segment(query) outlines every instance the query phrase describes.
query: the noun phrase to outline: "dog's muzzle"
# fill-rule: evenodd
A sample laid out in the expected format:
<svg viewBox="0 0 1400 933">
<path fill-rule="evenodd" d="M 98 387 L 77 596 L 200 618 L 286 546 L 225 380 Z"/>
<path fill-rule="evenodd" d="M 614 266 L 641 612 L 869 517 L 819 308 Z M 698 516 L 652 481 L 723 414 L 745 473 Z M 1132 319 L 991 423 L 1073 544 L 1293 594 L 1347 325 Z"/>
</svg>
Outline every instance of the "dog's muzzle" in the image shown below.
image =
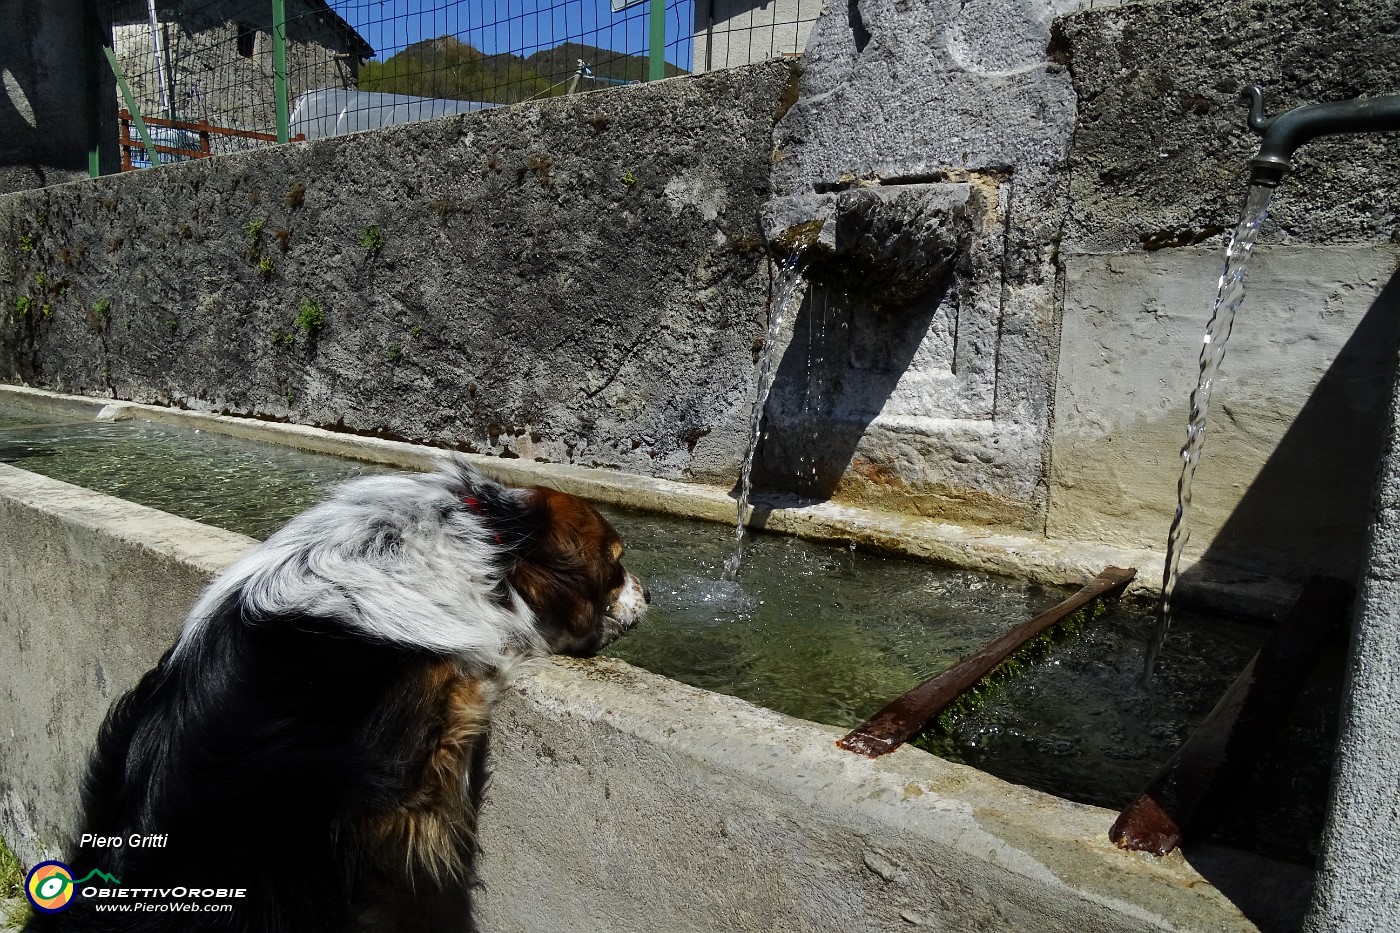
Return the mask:
<svg viewBox="0 0 1400 933">
<path fill-rule="evenodd" d="M 623 585 L 614 601 L 607 607 L 606 615 L 618 628 L 617 634 L 627 631 L 636 625 L 646 613 L 647 607 L 651 600 L 649 592 L 639 579 L 630 572 L 626 572 Z"/>
</svg>

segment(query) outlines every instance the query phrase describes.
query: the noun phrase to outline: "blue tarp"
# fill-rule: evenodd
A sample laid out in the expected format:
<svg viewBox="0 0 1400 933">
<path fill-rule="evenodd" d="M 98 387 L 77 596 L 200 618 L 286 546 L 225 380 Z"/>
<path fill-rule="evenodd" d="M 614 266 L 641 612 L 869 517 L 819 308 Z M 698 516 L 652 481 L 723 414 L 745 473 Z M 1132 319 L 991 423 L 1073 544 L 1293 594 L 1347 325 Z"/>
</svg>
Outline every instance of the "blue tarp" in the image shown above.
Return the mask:
<svg viewBox="0 0 1400 933">
<path fill-rule="evenodd" d="M 154 145 L 200 150 L 200 133 L 169 127 L 157 126 L 147 124 L 147 130 Z M 138 145 L 130 150 L 130 161 L 134 168 L 147 168 L 151 167 L 146 149 L 140 144 L 138 136 Z M 157 152 L 161 165 L 190 160 L 195 157 L 162 152 Z"/>
</svg>

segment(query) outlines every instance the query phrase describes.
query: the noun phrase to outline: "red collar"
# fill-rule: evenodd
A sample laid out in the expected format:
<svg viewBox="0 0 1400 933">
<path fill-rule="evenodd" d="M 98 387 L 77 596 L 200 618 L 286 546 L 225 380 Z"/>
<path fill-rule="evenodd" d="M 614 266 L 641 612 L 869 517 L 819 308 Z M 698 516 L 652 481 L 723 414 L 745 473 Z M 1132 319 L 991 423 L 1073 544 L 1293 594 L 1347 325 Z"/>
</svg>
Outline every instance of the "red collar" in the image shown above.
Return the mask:
<svg viewBox="0 0 1400 933">
<path fill-rule="evenodd" d="M 473 496 L 465 496 L 460 500 L 481 518 L 486 519 L 487 515 L 484 507 L 479 499 Z M 493 536 L 497 545 L 502 544 L 502 540 L 499 534 L 493 531 Z"/>
</svg>

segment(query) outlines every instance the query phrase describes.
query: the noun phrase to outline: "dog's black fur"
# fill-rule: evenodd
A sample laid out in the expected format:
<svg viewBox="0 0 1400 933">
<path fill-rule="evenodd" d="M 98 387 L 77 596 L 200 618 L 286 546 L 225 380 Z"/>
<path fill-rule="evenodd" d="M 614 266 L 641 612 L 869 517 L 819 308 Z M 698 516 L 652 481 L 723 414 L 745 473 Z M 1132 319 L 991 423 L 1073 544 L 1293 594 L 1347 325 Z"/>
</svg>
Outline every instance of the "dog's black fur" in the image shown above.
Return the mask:
<svg viewBox="0 0 1400 933">
<path fill-rule="evenodd" d="M 77 897 L 67 911 L 33 916 L 25 931 L 337 933 L 362 929 L 444 929 L 467 922 L 475 795 L 481 792 L 485 715 L 500 674 L 491 661 L 366 631 L 340 618 L 297 612 L 269 614 L 242 585 L 230 588 L 135 687 L 114 704 L 100 730 L 83 794 L 82 833 L 122 839 L 121 847 L 78 846 L 69 864 L 78 880 L 99 868 L 121 884 L 93 880 L 79 887 L 108 896 Z M 595 649 L 606 640 L 599 619 L 627 627 L 640 615 L 640 583 L 620 568 L 616 534 L 589 506 L 549 490 L 507 491 L 459 463 L 423 483 L 449 495 L 423 514 L 445 509 L 466 555 L 488 553 L 500 561 L 491 603 L 515 606 L 540 633 L 543 650 Z M 400 536 L 416 533 L 389 520 L 390 530 L 370 529 L 365 540 L 404 550 Z M 190 904 L 234 904 L 229 912 L 168 910 Z M 130 845 L 129 838 L 162 835 L 165 845 Z M 192 901 L 175 895 L 180 888 L 215 892 Z"/>
</svg>

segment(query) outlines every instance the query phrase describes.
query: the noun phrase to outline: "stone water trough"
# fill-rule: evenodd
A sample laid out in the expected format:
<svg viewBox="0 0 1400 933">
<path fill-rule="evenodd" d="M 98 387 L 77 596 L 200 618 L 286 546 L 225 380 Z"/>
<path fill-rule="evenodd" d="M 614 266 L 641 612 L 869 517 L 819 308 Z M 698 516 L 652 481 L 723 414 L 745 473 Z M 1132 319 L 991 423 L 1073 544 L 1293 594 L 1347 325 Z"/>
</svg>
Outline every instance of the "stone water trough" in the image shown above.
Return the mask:
<svg viewBox="0 0 1400 933">
<path fill-rule="evenodd" d="M 897 930 L 950 923 L 995 930 L 1271 929 L 1290 923 L 1306 905 L 1310 871 L 1219 846 L 1201 846 L 1161 859 L 1121 851 L 1107 840 L 1114 813 L 1022 788 L 909 747 L 874 761 L 836 748 L 842 732 L 670 681 L 615 660 L 548 660 L 527 666 L 496 712 L 491 733 L 492 776 L 482 813 L 479 916 L 484 930 Z M 0 621 L 9 651 L 4 661 L 2 826 L 7 840 L 26 862 L 57 854 L 73 815 L 82 762 L 106 706 L 160 656 L 201 587 L 254 542 L 250 539 L 0 464 Z M 147 418 L 410 469 L 427 468 L 438 450 L 308 428 L 6 387 L 0 399 L 67 417 Z M 505 482 L 547 484 L 604 502 L 718 519 L 729 517 L 733 501 L 721 490 L 602 470 L 476 456 L 473 462 Z M 844 538 L 864 517 L 848 509 L 818 509 L 789 516 L 808 532 Z M 990 554 L 1011 541 L 978 543 Z M 1044 553 L 1047 567 L 1064 557 Z"/>
<path fill-rule="evenodd" d="M 775 357 L 753 525 L 1057 584 L 1079 584 L 1106 565 L 1140 568 L 1136 586 L 1151 590 L 1172 510 L 1189 391 L 1226 231 L 1237 217 L 1255 139 L 1237 100 L 1245 84 L 1265 86 L 1275 107 L 1400 90 L 1400 11 L 1361 0 L 1164 0 L 1087 4 L 1066 0 L 862 0 L 825 9 L 801 63 L 774 62 L 0 196 L 0 397 L 67 417 L 95 417 L 103 409 L 415 469 L 441 448 L 463 452 L 505 482 L 542 482 L 604 502 L 728 522 L 751 421 L 755 362 Z M 523 670 L 491 727 L 493 777 L 481 818 L 481 928 L 495 931 L 1382 930 L 1400 915 L 1396 659 L 1400 659 L 1400 415 L 1394 406 L 1400 290 L 1396 288 L 1400 155 L 1389 136 L 1305 146 L 1260 232 L 1246 305 L 1219 386 L 1180 597 L 1261 616 L 1277 614 L 1314 572 L 1358 582 L 1348 689 L 1327 829 L 1314 870 L 1204 843 L 1159 858 L 1116 848 L 1107 837 L 1115 814 L 1025 789 L 908 747 L 872 761 L 834 747 L 841 733 L 607 661 L 545 661 Z M 60 852 L 86 751 L 107 705 L 157 659 L 201 587 L 252 541 L 0 464 L 0 834 L 26 864 Z M 774 264 L 797 241 L 813 240 L 812 288 L 785 328 L 767 340 Z"/>
</svg>

